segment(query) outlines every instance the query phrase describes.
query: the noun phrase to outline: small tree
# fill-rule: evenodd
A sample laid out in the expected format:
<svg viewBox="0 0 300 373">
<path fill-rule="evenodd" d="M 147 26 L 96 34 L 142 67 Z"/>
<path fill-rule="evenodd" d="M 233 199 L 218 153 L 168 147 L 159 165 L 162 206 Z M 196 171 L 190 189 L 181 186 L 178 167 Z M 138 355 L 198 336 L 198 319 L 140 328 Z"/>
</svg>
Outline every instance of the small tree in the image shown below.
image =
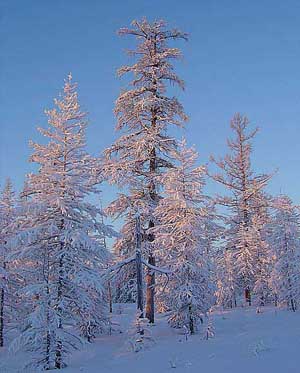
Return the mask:
<svg viewBox="0 0 300 373">
<path fill-rule="evenodd" d="M 25 191 L 27 197 L 23 202 L 23 213 L 16 223 L 18 234 L 15 240 L 14 259 L 23 262 L 22 275 L 26 280 L 20 293 L 26 313 L 21 334 L 14 342 L 13 348 L 23 345 L 36 353 L 35 364 L 45 369 L 60 368 L 64 366 L 64 356 L 81 343 L 80 333 L 89 338 L 107 322 L 106 311 L 107 303 L 104 296 L 104 291 L 99 272 L 105 267 L 108 257 L 106 249 L 99 242 L 104 235 L 113 235 L 112 229 L 102 224 L 100 218 L 102 211 L 85 200 L 90 193 L 97 193 L 97 189 L 93 184 L 96 167 L 95 161 L 85 151 L 86 114 L 80 110 L 75 85 L 70 74 L 65 82 L 62 98 L 55 100 L 56 109 L 46 111 L 49 125 L 48 129 L 38 129 L 44 136 L 50 139 L 46 145 L 31 143 L 34 150 L 31 160 L 39 165 L 38 173 L 29 175 Z"/>
<path fill-rule="evenodd" d="M 216 271 L 217 287 L 216 294 L 217 300 L 217 304 L 221 305 L 225 308 L 232 308 L 237 306 L 236 292 L 238 287 L 237 282 L 236 273 L 234 269 L 234 258 L 232 250 L 226 250 L 220 249 L 216 256 Z"/>
<path fill-rule="evenodd" d="M 300 268 L 299 263 L 300 250 L 299 252 L 300 242 L 299 219 L 299 211 L 293 204 L 289 197 L 282 195 L 274 201 L 275 213 L 271 226 L 271 244 L 274 251 L 275 263 L 272 273 L 271 280 L 271 285 L 280 303 L 285 303 L 290 310 L 294 311 L 297 309 L 299 300 Z"/>
<path fill-rule="evenodd" d="M 192 149 L 187 147 L 184 140 L 174 156 L 179 164 L 164 174 L 162 178 L 165 194 L 155 211 L 155 216 L 157 223 L 154 229 L 156 253 L 161 262 L 170 265 L 173 273 L 168 286 L 167 296 L 163 293 L 164 301 L 171 313 L 169 321 L 175 327 L 187 327 L 192 335 L 195 331 L 197 326 L 212 304 L 212 291 L 211 287 L 208 260 L 205 249 L 200 243 L 203 242 L 204 222 L 207 211 L 204 204 L 205 198 L 202 193 L 205 170 L 203 166 L 195 167 L 197 153 Z"/>
<path fill-rule="evenodd" d="M 222 172 L 211 175 L 214 180 L 224 186 L 230 193 L 229 195 L 216 197 L 216 202 L 221 205 L 227 207 L 231 215 L 224 217 L 228 227 L 227 238 L 228 236 L 227 250 L 233 250 L 237 259 L 236 270 L 237 274 L 240 278 L 240 284 L 243 289 L 246 301 L 251 305 L 251 294 L 254 285 L 255 263 L 256 251 L 250 248 L 251 232 L 249 231 L 251 224 L 251 219 L 256 207 L 255 203 L 270 179 L 272 175 L 263 174 L 255 175 L 252 169 L 250 157 L 252 150 L 252 141 L 256 134 L 258 129 L 248 132 L 249 123 L 248 118 L 237 113 L 234 116 L 230 124 L 235 136 L 234 140 L 228 140 L 228 144 L 230 152 L 223 159 L 217 160 L 213 157 L 210 158 L 220 170 Z"/>
<path fill-rule="evenodd" d="M 272 257 L 272 251 L 269 242 L 269 235 L 268 228 L 270 220 L 267 207 L 260 207 L 252 218 L 250 231 L 252 235 L 251 246 L 256 253 L 253 294 L 254 293 L 256 297 L 256 302 L 258 306 L 264 306 L 267 302 L 271 295 L 270 280 L 271 272 L 273 264 Z M 268 205 L 268 201 L 261 196 L 261 206 Z"/>
</svg>

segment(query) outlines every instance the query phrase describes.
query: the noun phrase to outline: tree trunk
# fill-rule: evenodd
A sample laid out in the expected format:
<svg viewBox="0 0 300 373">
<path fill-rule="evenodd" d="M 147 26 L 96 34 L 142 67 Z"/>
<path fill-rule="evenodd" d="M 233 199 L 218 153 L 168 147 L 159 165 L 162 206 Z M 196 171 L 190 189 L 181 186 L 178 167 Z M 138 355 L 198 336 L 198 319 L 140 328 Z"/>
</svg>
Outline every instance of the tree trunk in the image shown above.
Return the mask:
<svg viewBox="0 0 300 373">
<path fill-rule="evenodd" d="M 148 318 L 149 322 L 150 323 L 154 323 L 154 313 L 155 315 L 154 308 L 154 303 L 155 283 L 155 272 L 147 267 L 146 284 L 147 284 L 146 297 L 146 317 Z M 148 259 L 148 263 L 155 266 L 155 257 L 150 254 Z"/>
<path fill-rule="evenodd" d="M 55 368 L 57 369 L 61 369 L 62 367 L 62 344 L 61 340 L 58 340 L 57 343 L 56 347 L 55 360 Z"/>
<path fill-rule="evenodd" d="M 141 248 L 141 232 L 140 219 L 139 215 L 136 219 L 136 257 L 135 261 L 136 263 L 136 268 L 137 290 L 137 308 L 140 312 L 140 318 L 144 318 L 144 310 L 143 289 L 143 271 L 142 267 Z"/>
<path fill-rule="evenodd" d="M 188 308 L 189 312 L 189 327 L 191 336 L 193 333 L 194 335 L 195 330 L 194 332 L 194 323 L 191 311 L 192 311 L 191 307 L 192 308 L 190 304 Z"/>
<path fill-rule="evenodd" d="M 58 329 L 62 329 L 63 328 L 62 323 L 62 310 L 60 304 L 62 299 L 63 289 L 63 271 L 64 267 L 63 262 L 63 257 L 61 254 L 59 261 L 59 276 L 58 280 L 57 299 L 57 303 L 59 306 L 57 307 L 58 321 Z M 62 350 L 63 348 L 61 338 L 59 337 L 56 343 L 55 360 L 55 368 L 57 369 L 61 369 L 62 367 Z M 61 230 L 65 229 L 64 228 L 64 219 L 62 219 L 61 222 Z M 60 249 L 62 252 L 64 248 L 64 244 L 62 241 L 60 244 Z"/>
<path fill-rule="evenodd" d="M 154 323 L 154 298 L 155 294 L 154 290 L 155 284 L 155 275 L 148 270 L 146 284 L 147 282 L 146 303 L 146 316 L 149 320 L 150 323 Z M 151 175 L 149 186 L 149 194 L 153 204 L 155 205 L 157 202 L 157 194 L 156 187 L 153 176 L 155 176 L 157 172 L 157 158 L 155 146 L 151 151 L 150 158 L 149 170 Z M 153 108 L 151 111 L 151 127 L 154 128 L 156 127 L 157 119 L 157 109 Z M 151 264 L 155 263 L 155 259 L 154 255 L 150 252 L 148 259 L 148 263 Z M 147 238 L 150 243 L 154 241 L 154 234 L 150 233 Z M 154 222 L 151 218 L 149 224 L 149 230 L 155 226 Z M 156 79 L 154 79 L 154 85 L 157 85 Z M 156 88 L 154 95 L 157 96 L 157 90 Z M 155 46 L 156 49 L 156 43 Z"/>
<path fill-rule="evenodd" d="M 245 302 L 248 303 L 249 306 L 251 306 L 251 292 L 248 286 L 245 290 Z"/>
<path fill-rule="evenodd" d="M 143 294 L 143 288 L 142 273 L 142 269 L 141 254 L 138 250 L 136 253 L 136 261 L 137 281 L 137 308 L 140 312 L 140 318 L 143 318 L 144 316 Z"/>
<path fill-rule="evenodd" d="M 294 313 L 296 310 L 296 304 L 293 298 L 291 298 L 291 308 Z"/>
<path fill-rule="evenodd" d="M 62 367 L 62 342 L 60 338 L 60 336 L 57 340 L 56 344 L 55 361 L 55 368 L 57 369 L 61 369 Z M 61 300 L 62 290 L 62 279 L 60 276 L 58 286 L 58 302 L 59 304 Z M 62 324 L 61 313 L 62 311 L 60 307 L 59 306 L 57 310 L 58 312 L 58 329 L 62 329 Z M 60 266 L 62 270 L 62 268 L 61 259 L 60 261 Z"/>
<path fill-rule="evenodd" d="M 111 313 L 113 312 L 112 303 L 112 296 L 111 287 L 111 283 L 112 282 L 108 281 L 108 289 L 109 305 L 109 312 Z"/>
<path fill-rule="evenodd" d="M 147 288 L 146 293 L 146 316 L 148 319 L 150 323 L 154 323 L 155 319 L 154 308 L 155 286 L 155 276 L 154 272 L 147 268 L 146 283 Z M 148 259 L 148 263 L 152 265 L 155 265 L 155 259 L 154 255 L 150 252 Z M 150 243 L 154 241 L 154 236 L 152 233 L 148 234 L 148 240 Z M 154 227 L 154 223 L 151 219 L 149 222 L 149 227 L 150 229 Z M 154 192 L 151 199 L 155 200 L 155 196 L 154 198 L 155 193 Z"/>
<path fill-rule="evenodd" d="M 50 314 L 51 304 L 50 299 L 49 278 L 49 267 L 50 269 L 49 260 L 49 253 L 47 250 L 47 260 L 46 264 L 44 261 L 44 266 L 45 266 L 44 270 L 46 277 L 47 286 L 46 290 L 47 298 L 47 302 L 46 321 L 47 325 L 46 340 L 46 351 L 45 366 L 45 370 L 49 370 L 51 369 L 50 362 L 51 344 L 50 327 Z"/>
<path fill-rule="evenodd" d="M 4 345 L 4 290 L 5 289 L 1 288 L 0 295 L 0 347 L 3 347 Z"/>
<path fill-rule="evenodd" d="M 47 331 L 46 340 L 46 353 L 45 366 L 45 370 L 49 370 L 51 369 L 50 364 L 50 343 L 51 343 L 50 339 L 50 335 L 49 331 Z"/>
</svg>

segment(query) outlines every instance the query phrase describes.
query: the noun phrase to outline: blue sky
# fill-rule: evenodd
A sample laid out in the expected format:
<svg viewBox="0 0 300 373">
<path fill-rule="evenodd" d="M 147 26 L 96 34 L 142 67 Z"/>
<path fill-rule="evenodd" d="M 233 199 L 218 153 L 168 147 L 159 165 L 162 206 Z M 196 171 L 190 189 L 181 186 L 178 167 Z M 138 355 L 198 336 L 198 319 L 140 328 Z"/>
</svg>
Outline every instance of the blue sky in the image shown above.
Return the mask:
<svg viewBox="0 0 300 373">
<path fill-rule="evenodd" d="M 72 0 L 31 1 L 0 0 L 1 55 L 0 62 L 0 169 L 1 185 L 5 177 L 10 176 L 18 189 L 22 186 L 24 175 L 35 168 L 27 162 L 30 152 L 28 140 L 42 141 L 35 127 L 46 125 L 45 108 L 51 108 L 53 99 L 61 89 L 64 79 L 70 71 L 79 85 L 80 103 L 89 112 L 88 149 L 93 154 L 99 154 L 104 148 L 112 143 L 115 138 L 113 108 L 114 102 L 125 82 L 117 78 L 115 69 L 129 61 L 124 51 L 131 46 L 133 41 L 116 36 L 116 29 L 130 24 L 131 20 L 145 16 L 152 20 L 162 18 L 190 34 L 190 42 L 177 44 L 183 50 L 184 60 L 177 64 L 177 72 L 186 82 L 186 91 L 178 94 L 190 118 L 185 130 L 177 136 L 185 135 L 190 143 L 195 145 L 200 155 L 200 162 L 207 163 L 210 154 L 223 155 L 226 148 L 226 137 L 230 136 L 229 120 L 236 111 L 247 114 L 253 125 L 258 125 L 261 130 L 255 142 L 253 165 L 257 171 L 271 171 L 278 167 L 279 171 L 268 188 L 269 192 L 276 194 L 282 192 L 289 194 L 296 203 L 300 203 L 300 180 L 299 176 L 300 152 L 300 1 L 216 1 L 188 0 L 184 1 L 154 0 L 76 1 Z M 216 187 L 209 183 L 208 191 L 213 193 Z M 111 198 L 108 192 L 104 200 Z"/>
</svg>

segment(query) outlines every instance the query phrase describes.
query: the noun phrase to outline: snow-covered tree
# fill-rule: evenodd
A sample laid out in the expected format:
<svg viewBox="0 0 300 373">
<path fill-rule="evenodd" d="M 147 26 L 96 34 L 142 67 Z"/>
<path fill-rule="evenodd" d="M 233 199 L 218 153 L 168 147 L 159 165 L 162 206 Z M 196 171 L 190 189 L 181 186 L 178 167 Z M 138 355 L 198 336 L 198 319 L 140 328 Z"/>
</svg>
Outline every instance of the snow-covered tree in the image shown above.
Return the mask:
<svg viewBox="0 0 300 373">
<path fill-rule="evenodd" d="M 123 225 L 121 228 L 120 236 L 114 241 L 113 250 L 115 261 L 120 262 L 133 255 L 135 248 L 135 239 L 134 235 L 135 229 L 135 211 L 133 205 L 132 207 L 129 202 L 127 213 L 124 217 Z M 136 267 L 134 262 L 122 267 L 114 276 L 112 280 L 116 289 L 116 296 L 115 298 L 116 302 L 134 302 L 136 299 Z M 119 209 L 120 203 L 126 205 L 125 195 L 120 195 L 118 199 L 110 204 L 107 209 L 108 214 L 112 215 L 114 213 L 116 217 L 117 215 L 116 211 Z"/>
<path fill-rule="evenodd" d="M 253 290 L 255 297 L 255 302 L 258 305 L 265 305 L 271 294 L 269 283 L 272 264 L 272 258 L 271 251 L 268 240 L 268 227 L 269 219 L 267 211 L 268 201 L 261 194 L 260 199 L 260 204 L 256 208 L 252 208 L 251 218 L 247 228 L 243 223 L 239 226 L 237 231 L 233 229 L 235 235 L 231 236 L 232 232 L 229 227 L 225 243 L 225 249 L 218 252 L 217 259 L 217 280 L 218 288 L 217 293 L 218 303 L 230 308 L 237 305 L 237 298 L 241 280 L 243 285 Z M 232 241 L 236 246 L 232 246 Z M 238 249 L 243 248 L 243 250 Z"/>
<path fill-rule="evenodd" d="M 225 308 L 232 308 L 237 306 L 237 291 L 238 285 L 237 283 L 236 272 L 234 268 L 234 258 L 232 250 L 226 250 L 220 249 L 216 256 L 216 261 L 215 259 L 216 267 L 216 277 L 217 291 L 216 289 L 217 304 L 222 306 Z"/>
<path fill-rule="evenodd" d="M 184 140 L 180 145 L 178 151 L 173 155 L 178 164 L 163 175 L 162 180 L 165 192 L 164 198 L 161 199 L 155 211 L 156 225 L 153 229 L 155 236 L 155 252 L 160 261 L 171 266 L 172 274 L 165 293 L 162 297 L 170 314 L 169 322 L 176 327 L 187 327 L 192 335 L 199 322 L 212 305 L 213 293 L 210 281 L 209 264 L 206 248 L 203 244 L 204 224 L 207 212 L 203 192 L 205 168 L 203 166 L 195 167 L 195 163 L 197 159 L 197 154 L 193 148 L 187 148 Z"/>
<path fill-rule="evenodd" d="M 213 259 L 217 253 L 218 249 L 218 244 L 223 238 L 224 232 L 224 228 L 221 224 L 221 217 L 217 214 L 215 205 L 212 199 L 206 197 L 205 204 L 206 215 L 203 219 L 203 223 L 201 247 L 203 247 L 208 256 Z"/>
<path fill-rule="evenodd" d="M 270 232 L 269 227 L 271 217 L 269 212 L 271 204 L 271 198 L 264 193 L 259 193 L 253 202 L 254 210 L 251 219 L 251 225 L 249 229 L 251 233 L 251 238 L 250 243 L 256 255 L 255 260 L 254 282 L 253 293 L 255 296 L 255 303 L 259 306 L 265 305 L 271 297 L 270 279 L 273 263 L 272 256 L 272 252 L 269 241 L 269 236 Z"/>
<path fill-rule="evenodd" d="M 223 159 L 217 160 L 213 157 L 211 159 L 220 170 L 220 173 L 213 174 L 211 177 L 226 188 L 229 193 L 224 196 L 218 196 L 216 200 L 221 205 L 229 208 L 229 215 L 225 218 L 228 228 L 227 236 L 229 237 L 227 246 L 227 250 L 233 250 L 237 259 L 236 268 L 237 274 L 240 278 L 241 287 L 243 288 L 246 300 L 251 305 L 251 294 L 254 286 L 255 260 L 257 253 L 250 246 L 250 242 L 252 238 L 250 230 L 251 223 L 251 219 L 256 208 L 256 203 L 260 195 L 272 176 L 265 174 L 255 175 L 252 169 L 250 157 L 252 150 L 252 141 L 258 130 L 248 131 L 249 123 L 248 118 L 237 113 L 233 118 L 230 125 L 236 137 L 232 140 L 228 140 L 228 144 L 230 152 Z"/>
<path fill-rule="evenodd" d="M 7 179 L 3 190 L 1 194 L 0 203 L 0 347 L 3 347 L 4 343 L 5 329 L 5 325 L 8 321 L 8 314 L 11 309 L 12 304 L 9 304 L 10 292 L 11 288 L 10 283 L 11 278 L 9 264 L 10 248 L 9 241 L 12 234 L 11 225 L 14 219 L 15 211 L 15 195 L 12 184 L 10 179 Z"/>
<path fill-rule="evenodd" d="M 221 224 L 221 217 L 217 214 L 216 207 L 212 198 L 206 197 L 204 208 L 206 213 L 202 220 L 201 230 L 202 230 L 200 245 L 201 249 L 204 251 L 206 258 L 206 262 L 208 267 L 209 277 L 210 282 L 216 285 L 218 284 L 217 268 L 220 249 L 223 243 L 224 237 L 224 228 Z M 214 287 L 217 289 L 217 286 Z"/>
<path fill-rule="evenodd" d="M 39 165 L 38 172 L 28 176 L 25 194 L 22 205 L 22 217 L 15 223 L 18 227 L 18 234 L 14 241 L 14 260 L 22 261 L 23 265 L 21 274 L 26 281 L 20 292 L 24 308 L 28 312 L 24 316 L 24 320 L 20 336 L 13 342 L 12 349 L 22 345 L 35 352 L 35 363 L 45 369 L 60 368 L 64 367 L 64 355 L 79 346 L 82 334 L 89 339 L 99 329 L 103 328 L 107 322 L 106 309 L 107 305 L 100 273 L 104 267 L 108 258 L 108 253 L 100 242 L 103 235 L 112 235 L 112 229 L 104 225 L 99 218 L 103 212 L 85 199 L 91 193 L 97 193 L 97 189 L 93 182 L 94 173 L 97 169 L 94 159 L 85 152 L 86 114 L 81 111 L 75 85 L 70 74 L 65 82 L 63 93 L 55 102 L 56 108 L 46 111 L 49 125 L 47 129 L 39 128 L 40 133 L 50 140 L 44 145 L 32 143 L 34 151 L 30 160 Z"/>
<path fill-rule="evenodd" d="M 134 36 L 138 42 L 136 48 L 128 53 L 135 58 L 135 62 L 131 65 L 124 66 L 119 69 L 119 76 L 129 73 L 133 75 L 133 79 L 129 84 L 130 89 L 122 91 L 116 102 L 115 111 L 117 118 L 117 130 L 121 135 L 110 148 L 105 151 L 105 165 L 106 175 L 110 182 L 121 188 L 125 188 L 126 192 L 120 194 L 117 200 L 110 205 L 108 212 L 114 216 L 123 216 L 125 223 L 121 230 L 122 238 L 116 243 L 115 248 L 119 253 L 134 250 L 134 216 L 138 207 L 141 214 L 141 223 L 146 232 L 143 236 L 145 254 L 150 264 L 156 263 L 150 246 L 154 239 L 153 234 L 148 234 L 147 230 L 153 228 L 155 224 L 153 212 L 158 202 L 161 185 L 159 176 L 172 166 L 171 152 L 176 148 L 176 141 L 167 133 L 170 126 L 180 127 L 187 119 L 182 106 L 174 96 L 167 95 L 168 84 L 184 87 L 184 83 L 174 72 L 172 61 L 181 58 L 180 50 L 169 45 L 173 41 L 187 38 L 185 34 L 176 29 L 167 29 L 165 21 L 157 21 L 150 23 L 145 18 L 140 21 L 132 21 L 132 28 L 123 28 L 118 32 L 122 35 Z M 150 322 L 154 322 L 154 314 L 153 303 L 154 291 L 148 290 L 146 304 L 146 316 Z M 153 289 L 154 274 L 149 270 L 147 277 L 148 289 Z"/>
<path fill-rule="evenodd" d="M 297 207 L 293 205 L 291 200 L 288 196 L 282 195 L 274 201 L 275 213 L 271 226 L 272 233 L 271 240 L 271 244 L 274 252 L 275 262 L 271 278 L 271 286 L 277 297 L 279 303 L 286 304 L 288 308 L 294 311 L 297 309 L 299 301 L 300 271 L 299 258 L 300 260 L 300 247 L 299 212 Z"/>
</svg>

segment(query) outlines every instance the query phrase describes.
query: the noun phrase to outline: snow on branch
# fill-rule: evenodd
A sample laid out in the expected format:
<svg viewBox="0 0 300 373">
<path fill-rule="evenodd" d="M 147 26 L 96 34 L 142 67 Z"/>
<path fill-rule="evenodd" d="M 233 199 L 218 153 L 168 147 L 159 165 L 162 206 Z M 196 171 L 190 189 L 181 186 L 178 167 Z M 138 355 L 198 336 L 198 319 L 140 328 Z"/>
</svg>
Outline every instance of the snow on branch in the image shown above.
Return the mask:
<svg viewBox="0 0 300 373">
<path fill-rule="evenodd" d="M 161 268 L 150 264 L 143 259 L 142 258 L 142 263 L 147 267 L 152 270 L 163 274 L 168 275 L 172 273 L 172 271 L 166 268 Z"/>
</svg>

